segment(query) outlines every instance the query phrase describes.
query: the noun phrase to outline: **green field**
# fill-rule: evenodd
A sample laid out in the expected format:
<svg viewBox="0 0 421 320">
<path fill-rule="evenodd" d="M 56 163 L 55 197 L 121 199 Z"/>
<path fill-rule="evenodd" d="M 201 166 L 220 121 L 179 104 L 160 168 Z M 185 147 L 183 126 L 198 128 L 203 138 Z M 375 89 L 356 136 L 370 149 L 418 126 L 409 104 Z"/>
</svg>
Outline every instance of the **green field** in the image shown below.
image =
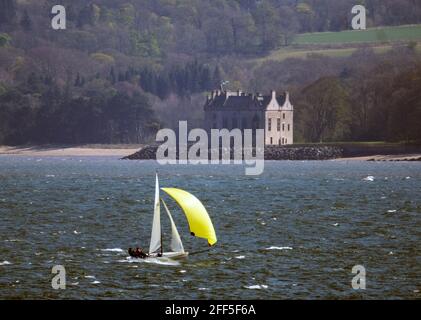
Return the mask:
<svg viewBox="0 0 421 320">
<path fill-rule="evenodd" d="M 268 55 L 264 57 L 253 59 L 259 65 L 263 62 L 270 60 L 275 61 L 282 61 L 289 58 L 297 58 L 306 59 L 309 55 L 314 54 L 323 55 L 331 57 L 346 57 L 350 56 L 357 50 L 366 44 L 377 54 L 382 54 L 392 49 L 397 42 L 402 41 L 402 45 L 406 45 L 405 42 L 414 41 L 421 42 L 421 25 L 412 25 L 408 26 L 386 27 L 369 29 L 364 31 L 353 31 L 331 32 L 301 34 L 297 35 L 293 45 L 275 50 Z M 416 51 L 421 52 L 421 47 L 419 44 Z"/>
<path fill-rule="evenodd" d="M 308 55 L 314 54 L 318 54 L 327 56 L 332 57 L 347 57 L 352 55 L 358 48 L 349 48 L 322 49 L 282 49 L 276 50 L 272 52 L 267 56 L 263 58 L 255 59 L 255 61 L 259 63 L 270 60 L 277 61 L 282 61 L 288 58 L 299 58 L 304 59 L 308 57 Z M 383 45 L 379 46 L 371 47 L 375 53 L 380 54 L 384 53 L 390 50 L 393 47 L 390 45 Z"/>
<path fill-rule="evenodd" d="M 388 27 L 374 28 L 365 30 L 355 31 L 329 32 L 301 34 L 297 35 L 293 43 L 299 45 L 314 44 L 337 44 L 356 43 L 375 42 L 402 41 L 421 40 L 421 25 L 410 25 L 406 26 Z"/>
</svg>

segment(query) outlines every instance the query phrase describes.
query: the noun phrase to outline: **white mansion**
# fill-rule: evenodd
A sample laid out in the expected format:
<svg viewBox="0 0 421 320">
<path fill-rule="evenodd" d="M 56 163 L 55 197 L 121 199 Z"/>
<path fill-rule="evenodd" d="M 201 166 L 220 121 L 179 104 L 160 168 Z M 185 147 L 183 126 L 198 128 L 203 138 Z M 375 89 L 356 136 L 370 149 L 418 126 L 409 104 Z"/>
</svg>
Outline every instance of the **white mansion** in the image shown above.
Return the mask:
<svg viewBox="0 0 421 320">
<path fill-rule="evenodd" d="M 281 95 L 277 95 L 273 90 L 270 95 L 266 96 L 259 94 L 246 94 L 240 91 L 233 92 L 217 90 L 211 93 L 207 98 L 205 106 L 205 127 L 207 131 L 214 129 L 227 129 L 231 130 L 236 128 L 243 129 L 265 129 L 265 145 L 286 145 L 293 144 L 293 116 L 294 108 L 290 101 L 288 91 Z"/>
</svg>

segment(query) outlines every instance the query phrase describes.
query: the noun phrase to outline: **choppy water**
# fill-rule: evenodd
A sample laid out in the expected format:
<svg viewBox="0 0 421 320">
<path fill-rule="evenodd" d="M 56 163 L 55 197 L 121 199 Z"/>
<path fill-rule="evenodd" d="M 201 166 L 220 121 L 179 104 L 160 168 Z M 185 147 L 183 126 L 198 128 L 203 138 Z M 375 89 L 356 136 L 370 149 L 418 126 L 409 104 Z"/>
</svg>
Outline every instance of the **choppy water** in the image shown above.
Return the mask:
<svg viewBox="0 0 421 320">
<path fill-rule="evenodd" d="M 73 299 L 262 299 L 421 298 L 421 163 L 325 162 L 266 162 L 264 175 L 257 177 L 244 176 L 244 168 L 235 166 L 181 166 L 159 167 L 153 162 L 122 161 L 110 158 L 35 158 L 0 156 L 0 298 Z M 160 263 L 127 261 L 125 251 L 130 246 L 148 246 L 151 228 L 154 185 L 154 173 L 158 167 L 162 186 L 185 188 L 203 201 L 213 220 L 220 241 L 212 251 L 194 255 L 179 261 L 168 260 Z M 190 251 L 206 250 L 206 240 L 191 238 L 184 215 L 168 200 L 186 248 Z M 56 291 L 51 288 L 51 270 L 54 265 L 64 265 L 67 272 L 67 290 Z M 353 265 L 363 265 L 367 271 L 367 291 L 354 291 L 351 286 Z"/>
</svg>

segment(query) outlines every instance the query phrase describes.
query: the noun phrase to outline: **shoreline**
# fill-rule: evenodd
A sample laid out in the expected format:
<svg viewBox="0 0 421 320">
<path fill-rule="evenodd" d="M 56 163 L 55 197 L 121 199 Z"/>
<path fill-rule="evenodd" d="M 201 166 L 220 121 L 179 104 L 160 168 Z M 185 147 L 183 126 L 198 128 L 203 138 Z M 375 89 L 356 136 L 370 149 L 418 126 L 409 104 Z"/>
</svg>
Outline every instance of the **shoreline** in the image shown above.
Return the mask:
<svg viewBox="0 0 421 320">
<path fill-rule="evenodd" d="M 265 147 L 264 159 L 270 161 L 324 161 L 328 160 L 333 161 L 421 161 L 421 152 L 419 149 L 415 150 L 408 150 L 405 148 L 402 150 L 391 149 L 393 150 L 380 150 L 376 147 L 371 150 L 368 148 L 351 149 L 338 146 L 324 146 L 316 145 L 296 146 L 282 147 L 278 146 Z M 155 160 L 158 147 L 157 145 L 146 145 L 138 151 L 122 159 L 127 160 Z M 178 149 L 173 150 L 175 159 L 178 159 Z M 208 150 L 208 159 L 212 158 L 212 150 Z M 234 155 L 232 148 L 230 148 L 231 160 Z M 220 156 L 222 151 L 220 148 L 219 152 Z M 376 153 L 380 151 L 384 153 Z M 244 151 L 242 157 L 244 157 Z"/>
<path fill-rule="evenodd" d="M 145 147 L 144 145 L 88 145 L 66 146 L 45 145 L 47 146 L 0 146 L 0 156 L 16 156 L 51 157 L 75 157 L 84 156 L 88 157 L 103 156 L 110 156 L 122 158 L 129 157 Z M 407 153 L 403 154 L 371 155 L 358 156 L 352 157 L 346 156 L 328 159 L 323 160 L 338 161 L 373 161 L 377 162 L 391 161 L 421 161 L 421 153 Z"/>
<path fill-rule="evenodd" d="M 141 149 L 141 145 L 136 146 L 134 145 L 82 145 L 78 146 L 0 146 L 0 156 L 8 155 L 9 156 L 25 156 L 48 157 L 57 157 L 64 156 L 62 157 L 79 156 L 107 156 L 124 157 L 134 153 Z"/>
<path fill-rule="evenodd" d="M 421 161 L 421 153 L 416 153 L 418 154 L 413 154 L 391 155 L 378 155 L 355 157 L 346 157 L 335 159 L 333 160 L 336 161 L 362 161 L 383 162 L 390 162 L 409 161 L 407 162 L 414 161 Z"/>
</svg>

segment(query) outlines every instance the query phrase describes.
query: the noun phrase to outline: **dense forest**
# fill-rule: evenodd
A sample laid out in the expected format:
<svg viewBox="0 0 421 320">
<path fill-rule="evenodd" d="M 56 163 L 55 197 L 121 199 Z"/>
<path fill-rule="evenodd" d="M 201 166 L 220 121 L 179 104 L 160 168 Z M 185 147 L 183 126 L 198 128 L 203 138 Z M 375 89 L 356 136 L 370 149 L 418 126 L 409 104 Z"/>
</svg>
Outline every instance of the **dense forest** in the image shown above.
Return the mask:
<svg viewBox="0 0 421 320">
<path fill-rule="evenodd" d="M 291 46 L 295 33 L 349 30 L 352 6 L 357 2 L 367 6 L 369 26 L 395 25 L 421 23 L 421 3 L 416 0 L 198 0 L 166 0 L 38 1 L 0 0 L 0 144 L 51 143 L 138 143 L 150 140 L 161 126 L 173 126 L 177 120 L 188 119 L 194 125 L 200 125 L 205 93 L 228 79 L 232 89 L 241 88 L 252 91 L 289 90 L 296 108 L 296 140 L 306 142 L 359 140 L 416 140 L 421 138 L 421 113 L 420 96 L 421 62 L 416 43 L 401 44 L 388 53 L 376 54 L 370 49 L 361 49 L 349 58 L 314 55 L 277 62 L 273 61 L 255 62 L 255 57 L 265 57 L 270 51 Z M 67 30 L 52 30 L 51 25 L 51 8 L 57 4 L 65 5 L 67 14 Z"/>
<path fill-rule="evenodd" d="M 335 58 L 313 54 L 306 59 L 288 59 L 281 62 L 269 61 L 265 62 L 254 72 L 251 81 L 252 88 L 257 88 L 266 92 L 272 88 L 274 82 L 278 85 L 277 89 L 286 88 L 291 92 L 292 101 L 295 106 L 295 139 L 299 142 L 358 141 L 389 141 L 402 142 L 421 141 L 421 57 L 411 44 L 403 46 L 398 46 L 385 54 L 377 54 L 368 48 L 358 50 L 351 57 Z"/>
</svg>

